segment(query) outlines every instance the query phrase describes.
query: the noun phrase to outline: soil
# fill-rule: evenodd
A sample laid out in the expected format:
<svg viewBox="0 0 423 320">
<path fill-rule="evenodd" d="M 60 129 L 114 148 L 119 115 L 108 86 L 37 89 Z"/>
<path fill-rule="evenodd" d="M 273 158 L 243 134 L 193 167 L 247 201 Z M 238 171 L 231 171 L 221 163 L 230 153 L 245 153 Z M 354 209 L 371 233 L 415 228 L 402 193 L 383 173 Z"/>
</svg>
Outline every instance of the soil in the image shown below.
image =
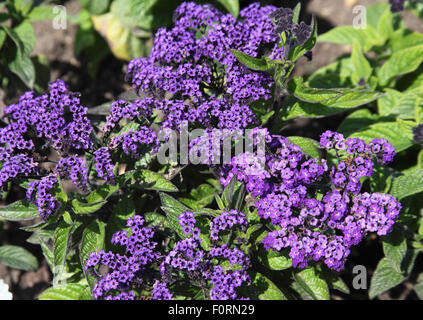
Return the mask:
<svg viewBox="0 0 423 320">
<path fill-rule="evenodd" d="M 50 61 L 51 71 L 50 81 L 60 78 L 68 83 L 72 91 L 80 92 L 83 104 L 89 107 L 93 107 L 114 99 L 122 92 L 129 89 L 124 80 L 124 70 L 127 62 L 118 60 L 110 56 L 105 59 L 100 67 L 95 81 L 88 75 L 85 61 L 76 57 L 74 53 L 74 42 L 77 26 L 68 21 L 67 28 L 63 30 L 53 30 L 51 21 L 34 22 L 36 41 L 35 54 L 42 54 Z M 8 284 L 15 299 L 36 299 L 42 291 L 51 286 L 52 276 L 39 247 L 31 244 L 26 241 L 30 234 L 20 229 L 23 224 L 0 221 L 0 245 L 10 244 L 23 246 L 35 255 L 39 262 L 39 269 L 34 272 L 28 272 L 12 269 L 0 264 L 0 278 Z M 336 26 L 345 25 L 351 25 L 354 17 L 353 10 L 354 5 L 362 5 L 366 6 L 378 2 L 384 2 L 388 0 L 305 0 L 301 3 L 305 9 L 305 20 L 309 22 L 313 13 L 318 20 L 319 33 L 325 32 Z M 295 75 L 309 74 L 321 67 L 332 62 L 342 55 L 349 52 L 350 47 L 323 43 L 318 43 L 313 50 L 313 61 L 298 64 Z M 370 239 L 356 248 L 353 252 L 345 274 L 352 274 L 351 270 L 354 264 L 364 264 L 370 268 L 370 273 L 374 270 L 378 261 L 383 255 L 376 239 Z M 410 282 L 406 281 L 403 285 L 377 298 L 380 299 L 417 299 L 410 286 Z M 301 130 L 307 136 L 322 131 L 322 124 L 315 121 L 299 121 L 288 130 Z M 404 21 L 410 28 L 423 32 L 423 25 L 413 14 L 406 12 Z M 354 291 L 348 296 L 337 293 L 333 295 L 333 299 L 367 299 L 367 290 Z M 0 91 L 0 114 L 5 105 L 17 100 L 18 95 Z M 72 0 L 64 2 L 68 15 L 75 15 L 80 11 L 78 0 Z M 24 196 L 17 189 L 15 193 L 8 197 L 7 204 Z M 285 0 L 283 5 L 293 7 L 298 1 L 296 0 Z M 266 1 L 280 7 L 280 0 Z M 352 279 L 348 275 L 344 277 L 350 287 Z M 422 270 L 423 260 L 421 256 L 417 263 Z M 240 0 L 242 6 L 253 1 Z"/>
</svg>

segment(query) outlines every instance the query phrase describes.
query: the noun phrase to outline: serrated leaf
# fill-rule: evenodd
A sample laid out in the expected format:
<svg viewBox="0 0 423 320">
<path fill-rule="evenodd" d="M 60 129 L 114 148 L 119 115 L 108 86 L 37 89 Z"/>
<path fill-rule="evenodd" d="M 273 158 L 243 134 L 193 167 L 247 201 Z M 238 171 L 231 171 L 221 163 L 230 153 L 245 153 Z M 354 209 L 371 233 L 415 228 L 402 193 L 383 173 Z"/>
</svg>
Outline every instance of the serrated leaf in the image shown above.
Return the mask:
<svg viewBox="0 0 423 320">
<path fill-rule="evenodd" d="M 25 200 L 19 200 L 9 205 L 4 207 L 0 207 L 0 217 L 6 220 L 11 221 L 16 221 L 31 220 L 40 216 L 37 207 L 34 205 L 29 203 Z"/>
<path fill-rule="evenodd" d="M 86 260 L 91 252 L 96 252 L 101 250 L 104 248 L 105 230 L 105 226 L 104 222 L 98 220 L 94 220 L 83 231 L 81 243 L 79 248 L 81 265 L 83 269 L 86 278 L 91 288 L 95 285 L 95 279 L 90 276 L 85 270 Z"/>
<path fill-rule="evenodd" d="M 294 277 L 297 283 L 306 291 L 316 300 L 329 300 L 329 291 L 328 286 L 325 280 L 321 278 L 314 268 L 310 267 L 294 273 Z"/>
<path fill-rule="evenodd" d="M 42 293 L 38 298 L 40 300 L 90 300 L 89 288 L 85 285 L 73 283 L 69 283 L 67 284 L 60 285 L 53 287 L 49 288 Z"/>
<path fill-rule="evenodd" d="M 177 192 L 178 188 L 172 183 L 166 179 L 158 173 L 152 171 L 146 170 L 139 170 L 134 174 L 134 178 L 136 181 L 136 187 L 143 189 L 160 191 L 171 192 Z"/>
<path fill-rule="evenodd" d="M 378 77 L 380 85 L 385 86 L 395 77 L 401 75 L 415 71 L 423 61 L 423 45 L 420 45 L 409 48 L 406 48 L 393 53 L 391 57 L 385 62 L 381 68 L 378 73 Z"/>
<path fill-rule="evenodd" d="M 256 58 L 248 55 L 243 52 L 236 50 L 231 50 L 231 51 L 238 60 L 241 63 L 247 67 L 255 71 L 265 71 L 269 70 L 269 65 L 265 57 L 260 58 Z"/>
<path fill-rule="evenodd" d="M 6 245 L 0 247 L 0 264 L 3 264 L 11 268 L 23 270 L 28 271 L 35 271 L 38 267 L 38 263 L 36 257 L 29 252 L 25 249 L 21 247 L 12 245 Z"/>
<path fill-rule="evenodd" d="M 372 277 L 369 291 L 369 295 L 370 299 L 372 299 L 381 294 L 396 286 L 402 282 L 406 277 L 400 273 L 396 272 L 391 266 L 390 261 L 386 258 L 382 258 L 378 264 L 376 269 Z"/>
</svg>

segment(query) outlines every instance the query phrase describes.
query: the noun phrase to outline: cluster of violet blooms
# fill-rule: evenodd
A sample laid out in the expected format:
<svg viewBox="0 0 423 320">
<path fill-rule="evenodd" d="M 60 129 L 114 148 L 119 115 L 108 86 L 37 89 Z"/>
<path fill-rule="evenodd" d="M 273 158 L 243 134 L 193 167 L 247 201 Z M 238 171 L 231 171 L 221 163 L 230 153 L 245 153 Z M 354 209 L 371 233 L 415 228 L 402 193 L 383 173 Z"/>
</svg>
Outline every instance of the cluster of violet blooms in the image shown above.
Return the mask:
<svg viewBox="0 0 423 320">
<path fill-rule="evenodd" d="M 135 130 L 114 135 L 107 147 L 99 147 L 92 141 L 93 127 L 87 116 L 87 108 L 82 106 L 78 94 L 70 92 L 62 80 L 57 80 L 49 85 L 49 92 L 37 97 L 30 91 L 21 96 L 18 102 L 5 108 L 5 118 L 8 123 L 5 127 L 0 129 L 0 160 L 2 164 L 0 171 L 0 188 L 5 191 L 9 182 L 35 179 L 28 184 L 27 200 L 37 205 L 41 217 L 46 220 L 57 212 L 60 206 L 54 195 L 60 179 L 70 179 L 76 188 L 85 194 L 89 192 L 89 173 L 85 158 L 79 154 L 86 152 L 93 155 L 94 167 L 99 177 L 111 184 L 115 183 L 114 173 L 115 161 L 112 153 L 119 154 L 121 149 L 124 154 L 133 159 L 138 159 L 148 152 L 157 152 L 159 142 L 156 133 L 151 129 L 145 126 L 140 126 Z M 125 118 L 128 114 L 149 117 L 152 113 L 152 107 L 146 102 L 138 100 L 131 103 L 118 101 L 113 104 L 112 109 L 118 106 L 121 110 L 108 117 L 107 122 L 102 129 L 106 139 L 119 121 Z M 55 162 L 47 158 L 53 149 L 59 159 L 54 168 L 47 170 L 43 164 Z"/>
<path fill-rule="evenodd" d="M 260 6 L 257 2 L 240 11 L 238 20 L 230 14 L 223 14 L 211 5 L 198 5 L 192 2 L 187 2 L 180 5 L 174 12 L 174 27 L 168 31 L 164 28 L 159 29 L 154 38 L 154 45 L 148 58 L 133 59 L 128 66 L 127 77 L 133 86 L 149 98 L 164 115 L 163 127 L 167 128 L 178 129 L 183 121 L 209 128 L 232 129 L 245 128 L 256 123 L 256 119 L 249 107 L 251 103 L 260 99 L 266 100 L 271 98 L 272 77 L 266 73 L 253 71 L 242 65 L 229 50 L 236 49 L 256 58 L 265 54 L 271 58 L 280 59 L 283 55 L 283 48 L 279 47 L 280 39 L 269 15 L 277 10 L 275 6 Z"/>
<path fill-rule="evenodd" d="M 400 12 L 404 10 L 406 1 L 415 2 L 420 2 L 423 0 L 389 0 L 389 2 L 391 5 L 391 10 L 393 13 Z"/>
<path fill-rule="evenodd" d="M 279 251 L 287 248 L 294 267 L 304 268 L 312 261 L 323 261 L 328 267 L 338 271 L 344 268 L 345 261 L 350 253 L 350 247 L 359 243 L 368 232 L 374 232 L 382 236 L 390 232 L 401 210 L 401 205 L 392 195 L 377 193 L 360 193 L 362 178 L 372 176 L 375 161 L 384 165 L 392 161 L 395 154 L 393 146 L 386 139 L 375 139 L 368 144 L 357 138 L 346 138 L 340 133 L 326 131 L 321 135 L 320 144 L 324 149 L 335 153 L 337 160 L 331 168 L 323 158 L 319 163 L 317 159 L 306 156 L 298 146 L 281 136 L 267 136 L 268 150 L 265 159 L 265 167 L 255 168 L 257 161 L 257 154 L 244 154 L 234 157 L 231 164 L 222 169 L 221 183 L 226 186 L 233 177 L 245 184 L 247 191 L 257 198 L 255 205 L 259 217 L 271 221 L 275 228 L 263 240 L 265 249 Z"/>
<path fill-rule="evenodd" d="M 144 299 L 167 300 L 172 299 L 171 286 L 179 281 L 186 281 L 207 293 L 206 298 L 217 300 L 239 299 L 237 289 L 251 280 L 247 272 L 250 266 L 250 262 L 246 254 L 235 245 L 229 246 L 228 243 L 219 244 L 219 235 L 235 228 L 245 228 L 247 224 L 244 213 L 235 210 L 225 211 L 211 221 L 210 230 L 210 238 L 212 245 L 207 251 L 202 245 L 200 237 L 200 230 L 195 226 L 196 220 L 192 212 L 184 212 L 179 215 L 179 223 L 186 237 L 175 243 L 172 250 L 166 254 L 161 253 L 158 242 L 154 241 L 156 227 L 145 227 L 143 217 L 136 215 L 127 221 L 128 231 L 119 231 L 114 234 L 111 241 L 123 247 L 125 251 L 124 255 L 101 251 L 90 253 L 85 265 L 85 270 L 98 279 L 93 290 L 94 299 L 117 300 L 125 300 Z M 151 296 L 140 296 L 134 292 L 140 288 L 151 289 Z M 108 271 L 106 275 L 100 275 L 97 270 L 100 265 L 107 266 Z M 227 261 L 231 267 L 222 267 L 222 261 Z M 159 268 L 159 273 L 153 269 L 156 264 Z"/>
</svg>

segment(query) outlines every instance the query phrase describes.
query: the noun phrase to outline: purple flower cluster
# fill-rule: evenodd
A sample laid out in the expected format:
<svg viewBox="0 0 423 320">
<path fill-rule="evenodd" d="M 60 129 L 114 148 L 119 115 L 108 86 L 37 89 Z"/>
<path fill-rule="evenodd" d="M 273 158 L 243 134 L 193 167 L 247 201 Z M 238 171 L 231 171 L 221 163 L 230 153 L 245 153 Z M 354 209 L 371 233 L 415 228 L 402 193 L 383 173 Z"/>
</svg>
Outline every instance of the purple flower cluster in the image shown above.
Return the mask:
<svg viewBox="0 0 423 320">
<path fill-rule="evenodd" d="M 58 174 L 60 178 L 70 178 L 74 185 L 78 188 L 85 193 L 88 193 L 87 185 L 88 181 L 88 169 L 85 165 L 85 161 L 76 155 L 72 155 L 67 157 L 61 158 L 58 162 L 55 169 L 56 173 Z"/>
<path fill-rule="evenodd" d="M 176 280 L 182 280 L 180 275 L 185 275 L 185 280 L 196 286 L 208 291 L 211 299 L 238 299 L 236 289 L 250 280 L 247 271 L 251 263 L 246 254 L 235 246 L 231 247 L 227 244 L 220 245 L 215 242 L 214 246 L 206 250 L 202 243 L 199 229 L 195 226 L 196 220 L 192 212 L 184 212 L 179 215 L 179 221 L 184 233 L 187 237 L 175 243 L 171 251 L 166 254 L 160 253 L 158 245 L 153 239 L 155 235 L 154 227 L 148 228 L 143 226 L 145 221 L 141 216 L 135 215 L 127 221 L 128 231 L 117 231 L 112 238 L 112 243 L 121 246 L 126 250 L 124 255 L 104 251 L 92 252 L 86 260 L 84 270 L 98 279 L 93 290 L 94 299 L 130 300 L 147 297 L 138 297 L 134 290 L 141 287 L 152 292 L 150 298 L 160 300 L 170 300 L 174 296 L 170 289 Z M 213 219 L 212 223 L 213 227 L 212 234 L 218 236 L 220 232 L 236 225 L 244 226 L 246 222 L 243 213 L 232 210 Z M 108 274 L 101 276 L 96 269 L 101 265 L 108 267 Z M 225 269 L 221 266 L 224 261 L 230 264 Z M 159 266 L 159 274 L 154 271 L 155 265 Z"/>
<path fill-rule="evenodd" d="M 221 182 L 227 183 L 229 174 L 245 184 L 248 192 L 255 196 L 259 196 L 255 204 L 259 218 L 270 220 L 276 228 L 263 239 L 264 248 L 279 251 L 285 248 L 290 248 L 289 254 L 295 267 L 306 267 L 310 261 L 323 261 L 328 267 L 341 271 L 350 252 L 350 247 L 359 243 L 368 232 L 376 232 L 380 235 L 385 235 L 391 231 L 393 225 L 399 214 L 401 207 L 400 203 L 390 195 L 361 193 L 361 177 L 370 177 L 373 173 L 374 160 L 384 165 L 391 162 L 395 154 L 394 147 L 384 139 L 375 139 L 368 144 L 360 139 L 354 138 L 345 139 L 342 134 L 327 131 L 321 135 L 320 145 L 336 155 L 337 163 L 330 168 L 325 160 L 318 161 L 303 154 L 300 148 L 284 137 L 274 136 L 268 146 L 269 152 L 266 156 L 266 166 L 250 174 L 246 174 L 248 166 L 240 160 L 240 156 L 234 157 L 230 166 L 224 170 Z"/>
<path fill-rule="evenodd" d="M 28 201 L 36 204 L 41 218 L 46 222 L 50 216 L 56 214 L 59 208 L 60 208 L 60 204 L 52 194 L 57 185 L 58 181 L 56 176 L 52 174 L 44 177 L 40 180 L 36 180 L 29 183 L 26 195 Z"/>
<path fill-rule="evenodd" d="M 361 187 L 360 178 L 369 177 L 373 174 L 373 159 L 382 164 L 387 164 L 393 161 L 395 154 L 393 146 L 385 139 L 381 139 L 377 138 L 371 141 L 368 146 L 363 140 L 356 138 L 350 138 L 346 140 L 342 135 L 329 131 L 322 134 L 320 142 L 321 146 L 327 150 L 335 150 L 339 160 L 338 165 L 333 167 L 330 174 L 332 183 L 337 187 L 345 189 L 349 192 L 356 194 L 360 191 Z M 340 153 L 346 153 L 346 157 L 341 158 Z"/>
<path fill-rule="evenodd" d="M 0 172 L 0 190 L 6 190 L 8 182 L 12 179 L 18 177 L 29 177 L 27 176 L 38 174 L 38 164 L 31 158 L 23 154 L 19 154 L 12 156 L 6 151 L 1 155 L 3 163 Z"/>
<path fill-rule="evenodd" d="M 146 153 L 151 152 L 157 152 L 160 146 L 160 142 L 155 131 L 153 129 L 143 126 L 141 126 L 135 130 L 130 130 L 115 137 L 111 141 L 111 148 L 115 148 L 121 146 L 124 153 L 130 156 L 135 159 L 141 159 Z"/>
<path fill-rule="evenodd" d="M 34 143 L 35 139 L 44 139 L 46 144 L 61 152 L 66 153 L 73 149 L 80 149 L 87 150 L 92 148 L 92 142 L 90 138 L 92 127 L 90 122 L 87 117 L 87 108 L 81 106 L 80 101 L 76 94 L 69 92 L 65 84 L 62 80 L 58 80 L 50 84 L 48 93 L 35 97 L 33 92 L 27 92 L 21 96 L 19 102 L 11 105 L 5 108 L 5 113 L 9 118 L 11 124 L 0 130 L 0 142 L 7 144 L 15 151 L 20 150 L 34 151 Z"/>
<path fill-rule="evenodd" d="M 161 255 L 156 249 L 157 243 L 153 241 L 154 233 L 154 229 L 143 227 L 145 221 L 141 216 L 135 215 L 127 221 L 127 226 L 131 229 L 130 233 L 126 231 L 120 231 L 115 233 L 112 238 L 112 243 L 121 245 L 125 250 L 126 255 L 121 255 L 116 253 L 100 251 L 90 253 L 85 263 L 84 270 L 90 272 L 93 276 L 98 277 L 96 268 L 100 265 L 108 266 L 109 272 L 96 283 L 93 290 L 93 295 L 95 299 L 117 300 L 134 300 L 136 296 L 133 288 L 143 284 L 148 278 L 150 270 L 155 261 L 159 259 Z M 153 291 L 156 297 L 162 296 L 166 296 L 163 286 L 155 282 Z"/>
<path fill-rule="evenodd" d="M 230 248 L 228 244 L 218 245 L 214 245 L 207 251 L 201 245 L 202 241 L 199 236 L 200 230 L 195 226 L 196 220 L 193 213 L 189 211 L 179 214 L 179 223 L 182 227 L 184 232 L 188 237 L 176 243 L 172 251 L 165 257 L 160 266 L 160 271 L 164 280 L 170 283 L 173 279 L 172 274 L 176 274 L 181 271 L 185 272 L 198 286 L 205 288 L 211 287 L 209 293 L 211 299 L 218 300 L 239 299 L 236 289 L 251 280 L 247 272 L 250 266 L 250 262 L 245 253 L 236 247 Z M 218 240 L 219 232 L 232 228 L 236 225 L 245 226 L 247 222 L 243 213 L 232 210 L 228 212 L 224 211 L 218 216 L 213 219 L 211 223 L 210 238 L 215 241 Z M 230 268 L 223 268 L 221 263 L 225 261 L 229 262 Z"/>
<path fill-rule="evenodd" d="M 275 23 L 277 33 L 286 32 L 288 40 L 292 35 L 298 44 L 303 45 L 310 37 L 313 30 L 312 26 L 307 25 L 302 21 L 299 23 L 293 23 L 293 19 L 294 13 L 292 9 L 288 8 L 281 8 L 271 13 L 270 17 Z"/>
<path fill-rule="evenodd" d="M 235 49 L 255 57 L 265 54 L 272 58 L 281 58 L 284 49 L 278 47 L 279 38 L 275 32 L 275 28 L 269 16 L 276 8 L 272 6 L 261 7 L 257 2 L 240 11 L 240 20 L 235 19 L 231 14 L 223 14 L 210 5 L 198 5 L 192 2 L 181 3 L 174 14 L 175 25 L 171 30 L 159 29 L 155 36 L 154 45 L 148 58 L 133 59 L 129 64 L 127 74 L 133 86 L 155 101 L 151 103 L 165 115 L 163 127 L 178 128 L 181 122 L 185 120 L 191 123 L 198 123 L 207 128 L 213 127 L 226 128 L 244 128 L 256 121 L 253 113 L 248 106 L 253 101 L 270 99 L 273 82 L 270 76 L 262 72 L 255 72 L 240 64 L 230 50 Z"/>
<path fill-rule="evenodd" d="M 97 171 L 98 176 L 103 178 L 106 182 L 112 185 L 115 185 L 116 183 L 114 175 L 114 169 L 115 165 L 114 164 L 108 147 L 102 147 L 100 148 L 94 152 L 95 162 L 95 168 Z"/>
<path fill-rule="evenodd" d="M 220 232 L 230 229 L 233 230 L 235 226 L 240 226 L 244 228 L 244 230 L 247 225 L 247 221 L 244 213 L 236 210 L 232 210 L 228 211 L 223 211 L 220 215 L 213 219 L 210 225 L 210 238 L 216 242 L 219 238 L 218 236 Z"/>
<path fill-rule="evenodd" d="M 106 119 L 106 124 L 101 128 L 105 134 L 109 134 L 119 123 L 123 119 L 131 120 L 137 117 L 142 117 L 145 119 L 150 120 L 153 112 L 153 108 L 155 107 L 155 103 L 154 99 L 147 97 L 143 99 L 138 99 L 130 103 L 124 100 L 118 100 L 113 102 L 110 107 L 110 113 Z"/>
</svg>

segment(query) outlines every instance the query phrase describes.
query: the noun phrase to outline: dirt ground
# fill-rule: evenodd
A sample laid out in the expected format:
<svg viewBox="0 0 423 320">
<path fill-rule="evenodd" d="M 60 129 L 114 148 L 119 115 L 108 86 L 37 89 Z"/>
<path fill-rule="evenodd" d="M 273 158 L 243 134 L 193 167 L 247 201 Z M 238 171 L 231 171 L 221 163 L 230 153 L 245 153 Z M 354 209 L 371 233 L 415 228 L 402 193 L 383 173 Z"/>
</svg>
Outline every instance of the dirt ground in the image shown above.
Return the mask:
<svg viewBox="0 0 423 320">
<path fill-rule="evenodd" d="M 52 71 L 50 80 L 60 78 L 69 83 L 71 90 L 81 92 L 84 105 L 92 107 L 116 98 L 120 93 L 128 88 L 124 83 L 124 70 L 126 62 L 118 61 L 112 57 L 107 58 L 100 68 L 97 81 L 92 81 L 87 72 L 83 61 L 76 58 L 73 49 L 74 39 L 77 27 L 69 22 L 65 30 L 56 30 L 52 28 L 51 21 L 34 22 L 36 38 L 36 46 L 33 54 L 43 54 L 50 62 Z M 9 285 L 15 299 L 36 299 L 41 292 L 51 285 L 52 276 L 44 260 L 39 247 L 25 242 L 30 234 L 19 229 L 19 223 L 0 222 L 0 245 L 11 244 L 24 246 L 38 258 L 40 266 L 36 272 L 25 272 L 8 268 L 0 264 L 0 279 L 4 279 Z M 307 0 L 301 1 L 306 9 L 305 20 L 309 21 L 312 13 L 318 18 L 319 33 L 325 32 L 336 26 L 352 24 L 354 16 L 352 8 L 356 5 L 362 5 L 366 6 L 378 2 L 384 2 L 388 0 Z M 322 43 L 318 43 L 314 49 L 312 62 L 301 64 L 296 68 L 296 75 L 311 73 L 315 70 L 332 62 L 339 56 L 350 51 L 350 47 Z M 422 22 L 410 13 L 402 13 L 406 16 L 405 22 L 411 28 L 423 32 Z M 76 15 L 80 9 L 78 1 L 72 0 L 64 3 L 68 14 Z M 402 296 L 409 286 L 407 282 L 400 290 L 398 296 L 392 298 L 391 293 L 378 297 L 381 299 L 406 298 L 408 294 Z M 0 109 L 18 97 L 6 97 L 0 90 Z M 380 252 L 375 255 L 370 251 L 375 249 L 373 245 L 364 244 L 359 249 L 364 251 L 369 250 L 370 255 L 379 256 Z M 292 6 L 298 1 L 290 0 L 285 0 L 283 5 Z M 339 299 L 346 298 L 341 295 L 333 297 Z M 277 0 L 274 5 L 280 5 L 281 1 Z M 299 125 L 306 126 L 310 124 L 303 123 Z M 241 5 L 248 1 L 241 0 Z"/>
</svg>

